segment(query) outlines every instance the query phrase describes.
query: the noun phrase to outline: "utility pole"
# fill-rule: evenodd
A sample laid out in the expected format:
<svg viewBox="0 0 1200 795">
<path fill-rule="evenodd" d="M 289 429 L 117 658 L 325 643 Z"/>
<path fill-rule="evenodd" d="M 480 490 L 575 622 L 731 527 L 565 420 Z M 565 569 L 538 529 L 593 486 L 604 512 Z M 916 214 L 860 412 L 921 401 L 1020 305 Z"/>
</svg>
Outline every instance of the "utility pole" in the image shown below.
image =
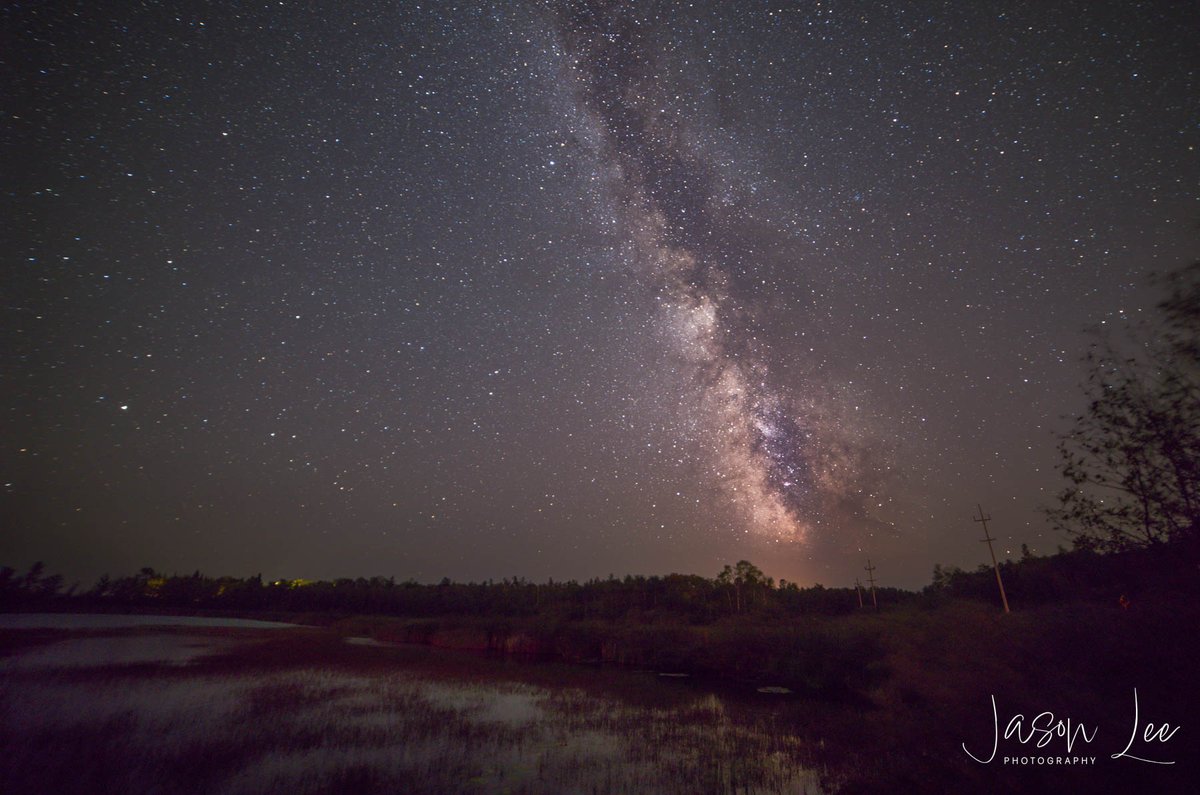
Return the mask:
<svg viewBox="0 0 1200 795">
<path fill-rule="evenodd" d="M 983 527 L 985 537 L 980 543 L 987 543 L 992 560 L 997 581 L 1005 612 L 1010 614 L 1010 610 L 998 565 L 992 544 L 993 539 L 990 535 L 987 528 L 987 522 L 991 519 L 990 515 L 985 515 L 981 506 L 977 504 L 977 508 L 979 513 L 979 517 L 973 517 L 973 521 L 981 523 Z"/>
<path fill-rule="evenodd" d="M 878 608 L 875 587 L 875 581 L 873 573 L 876 568 L 871 563 L 870 559 L 868 557 L 868 565 L 864 568 L 868 573 L 868 578 L 870 586 L 873 606 L 877 611 Z"/>
<path fill-rule="evenodd" d="M 858 598 L 858 602 L 860 609 L 864 607 L 861 584 L 859 578 L 856 577 L 855 585 Z"/>
</svg>

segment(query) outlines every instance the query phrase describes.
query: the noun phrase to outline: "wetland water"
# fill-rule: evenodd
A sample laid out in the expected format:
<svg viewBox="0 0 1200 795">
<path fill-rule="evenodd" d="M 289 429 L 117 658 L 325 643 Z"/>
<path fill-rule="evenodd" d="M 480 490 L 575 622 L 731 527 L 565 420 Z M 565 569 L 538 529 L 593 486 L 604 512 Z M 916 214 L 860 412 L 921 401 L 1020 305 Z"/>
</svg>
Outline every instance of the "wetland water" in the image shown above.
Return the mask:
<svg viewBox="0 0 1200 795">
<path fill-rule="evenodd" d="M 18 786 L 11 791 L 116 792 L 153 791 L 235 793 L 343 791 L 425 793 L 823 793 L 809 744 L 784 727 L 794 725 L 795 703 L 781 711 L 779 697 L 729 694 L 648 673 L 510 662 L 426 649 L 350 643 L 317 630 L 182 620 L 147 624 L 137 615 L 136 627 L 87 623 L 87 632 L 4 629 L 6 656 L 0 660 L 0 778 Z"/>
<path fill-rule="evenodd" d="M 117 629 L 159 626 L 208 628 L 281 629 L 298 627 L 294 624 L 247 619 L 160 615 L 90 614 L 55 613 L 14 613 L 0 615 L 0 631 L 8 629 L 57 629 L 72 630 Z"/>
</svg>

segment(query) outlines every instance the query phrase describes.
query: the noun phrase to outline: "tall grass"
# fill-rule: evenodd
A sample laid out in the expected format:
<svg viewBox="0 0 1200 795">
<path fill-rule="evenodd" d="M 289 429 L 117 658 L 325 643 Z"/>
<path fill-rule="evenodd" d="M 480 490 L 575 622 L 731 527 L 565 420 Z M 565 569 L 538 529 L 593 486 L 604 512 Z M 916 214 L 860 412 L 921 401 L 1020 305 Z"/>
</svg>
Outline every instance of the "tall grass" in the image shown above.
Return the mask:
<svg viewBox="0 0 1200 795">
<path fill-rule="evenodd" d="M 268 792 L 539 793 L 815 793 L 821 791 L 818 774 L 806 767 L 802 740 L 761 719 L 728 709 L 722 697 L 645 677 L 639 687 L 673 690 L 670 698 L 639 701 L 571 685 L 551 687 L 488 675 L 438 677 L 427 670 L 398 668 L 388 649 L 348 647 L 337 664 L 326 667 L 275 665 L 252 655 L 234 667 L 228 658 L 186 668 L 149 667 L 14 671 L 0 686 L 0 778 L 7 792 L 100 793 L 146 792 L 255 794 Z"/>
</svg>

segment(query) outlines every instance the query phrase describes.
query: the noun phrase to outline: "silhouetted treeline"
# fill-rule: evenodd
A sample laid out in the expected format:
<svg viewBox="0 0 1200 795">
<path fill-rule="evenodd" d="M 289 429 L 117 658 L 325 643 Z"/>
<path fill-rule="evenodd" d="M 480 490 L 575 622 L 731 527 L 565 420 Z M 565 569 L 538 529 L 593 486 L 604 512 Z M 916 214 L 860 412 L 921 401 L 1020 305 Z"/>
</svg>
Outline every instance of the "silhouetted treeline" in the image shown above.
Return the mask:
<svg viewBox="0 0 1200 795">
<path fill-rule="evenodd" d="M 197 609 L 252 611 L 379 614 L 415 617 L 454 615 L 527 617 L 540 616 L 556 620 L 652 620 L 664 618 L 702 625 L 727 616 L 763 618 L 800 614 L 840 615 L 859 610 L 859 599 L 853 588 L 802 587 L 784 580 L 777 583 L 744 560 L 711 579 L 696 575 L 631 576 L 593 580 L 535 583 L 519 577 L 479 583 L 455 583 L 447 579 L 435 585 L 377 577 L 327 581 L 214 578 L 199 573 L 164 575 L 148 567 L 131 576 L 114 579 L 104 575 L 90 591 L 78 594 L 61 593 L 62 577 L 44 578 L 41 563 L 24 576 L 7 567 L 0 569 L 0 603 L 9 609 L 56 604 L 63 606 Z M 881 605 L 895 605 L 917 599 L 914 593 L 893 588 L 876 590 Z"/>
<path fill-rule="evenodd" d="M 711 578 L 679 574 L 536 583 L 518 577 L 478 583 L 456 583 L 447 579 L 432 585 L 381 577 L 327 581 L 212 578 L 200 573 L 165 575 L 148 568 L 123 578 L 102 577 L 91 590 L 79 593 L 76 586 L 64 593 L 62 576 L 48 575 L 40 562 L 23 575 L 6 566 L 0 570 L 0 605 L 4 609 L 48 608 L 79 609 L 141 608 L 306 613 L 374 614 L 408 617 L 465 616 L 494 617 L 538 617 L 556 621 L 671 621 L 703 625 L 728 617 L 762 620 L 801 615 L 839 616 L 872 609 L 871 592 L 852 588 L 803 587 L 782 579 L 778 583 L 744 560 Z M 1196 591 L 1196 556 L 1174 544 L 1108 555 L 1081 548 L 1037 558 L 1025 549 L 1020 560 L 999 564 L 1012 609 L 1061 601 L 1130 599 L 1147 590 Z M 880 610 L 906 605 L 933 606 L 947 599 L 970 599 L 1000 603 L 993 569 L 984 563 L 973 571 L 935 565 L 931 584 L 920 593 L 893 588 L 876 588 Z"/>
<path fill-rule="evenodd" d="M 1115 553 L 1101 553 L 1085 546 L 1070 551 L 1062 550 L 1051 556 L 1033 556 L 1023 544 L 1021 560 L 1000 562 L 999 568 L 1009 600 L 1014 610 L 1022 607 L 1073 601 L 1129 601 L 1143 594 L 1173 593 L 1179 596 L 1195 595 L 1200 587 L 1200 581 L 1197 577 L 1197 556 L 1194 544 L 1180 542 Z M 982 564 L 971 572 L 955 567 L 934 566 L 932 583 L 923 590 L 923 597 L 934 603 L 949 598 L 999 601 L 995 571 L 990 565 Z"/>
<path fill-rule="evenodd" d="M 8 566 L 0 567 L 0 605 L 21 604 L 31 602 L 40 602 L 72 597 L 77 589 L 77 585 L 73 585 L 66 593 L 62 593 L 63 579 L 61 575 L 46 575 L 44 562 L 38 561 L 32 565 L 24 575 L 18 576 L 14 569 Z"/>
</svg>

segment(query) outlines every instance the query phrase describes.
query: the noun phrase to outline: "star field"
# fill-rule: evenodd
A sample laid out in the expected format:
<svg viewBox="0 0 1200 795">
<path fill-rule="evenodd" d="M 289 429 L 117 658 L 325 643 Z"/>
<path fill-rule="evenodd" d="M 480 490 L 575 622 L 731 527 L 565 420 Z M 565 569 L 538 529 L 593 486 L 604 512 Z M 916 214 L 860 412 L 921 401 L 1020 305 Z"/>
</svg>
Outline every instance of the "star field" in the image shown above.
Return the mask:
<svg viewBox="0 0 1200 795">
<path fill-rule="evenodd" d="M 745 557 L 776 577 L 838 585 L 853 579 L 869 553 L 886 584 L 923 585 L 934 562 L 975 566 L 980 551 L 969 516 L 983 502 L 1007 555 L 1059 545 L 1037 512 L 1058 488 L 1053 433 L 1080 404 L 1082 328 L 1147 315 L 1156 300 L 1145 275 L 1194 259 L 1200 204 L 1200 108 L 1194 9 L 1171 3 L 651 3 L 587 2 L 350 4 L 67 4 L 10 6 L 3 11 L 5 263 L 2 379 L 4 563 L 43 560 L 74 578 L 155 568 L 290 577 L 561 578 L 678 571 L 708 574 Z"/>
</svg>

